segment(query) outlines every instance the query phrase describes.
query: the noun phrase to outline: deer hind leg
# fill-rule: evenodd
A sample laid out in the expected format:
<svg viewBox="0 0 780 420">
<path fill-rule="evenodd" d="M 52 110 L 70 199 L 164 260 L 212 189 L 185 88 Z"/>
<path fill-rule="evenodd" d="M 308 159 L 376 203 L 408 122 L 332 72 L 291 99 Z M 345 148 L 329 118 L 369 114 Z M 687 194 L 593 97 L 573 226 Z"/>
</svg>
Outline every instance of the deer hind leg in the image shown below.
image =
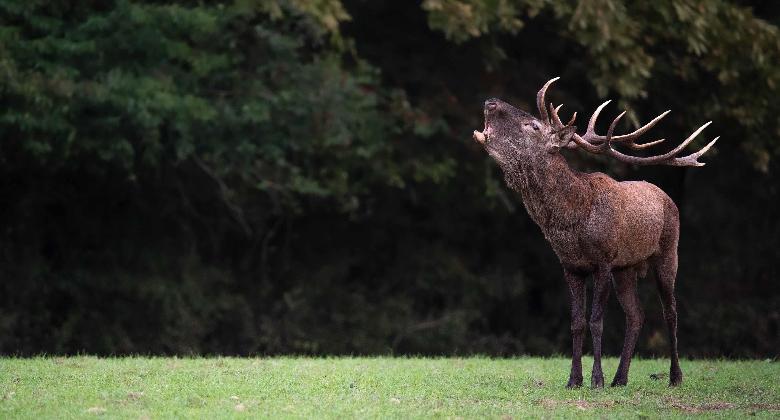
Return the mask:
<svg viewBox="0 0 780 420">
<path fill-rule="evenodd" d="M 583 381 L 581 360 L 584 334 L 586 325 L 585 314 L 585 277 L 566 271 L 565 270 L 564 275 L 568 285 L 570 294 L 571 315 L 572 355 L 571 374 L 566 388 L 577 388 L 581 386 Z"/>
<path fill-rule="evenodd" d="M 677 345 L 677 318 L 676 299 L 674 290 L 677 268 L 677 255 L 676 246 L 670 248 L 665 252 L 655 257 L 654 265 L 656 273 L 657 286 L 663 309 L 663 313 L 668 329 L 670 341 L 670 358 L 671 358 L 669 386 L 677 386 L 682 382 L 683 376 L 680 368 Z"/>
<path fill-rule="evenodd" d="M 619 365 L 613 380 L 611 386 L 623 386 L 627 384 L 629 368 L 639 334 L 644 318 L 644 314 L 637 293 L 637 270 L 633 267 L 621 271 L 615 272 L 613 276 L 613 283 L 618 300 L 625 314 L 625 337 Z"/>
<path fill-rule="evenodd" d="M 611 268 L 607 266 L 600 267 L 594 276 L 593 299 L 591 316 L 590 321 L 590 327 L 593 343 L 593 355 L 594 359 L 591 378 L 591 384 L 593 388 L 600 388 L 604 386 L 603 373 L 601 363 L 601 346 L 603 327 L 603 318 L 609 295 L 610 283 L 612 276 Z"/>
</svg>

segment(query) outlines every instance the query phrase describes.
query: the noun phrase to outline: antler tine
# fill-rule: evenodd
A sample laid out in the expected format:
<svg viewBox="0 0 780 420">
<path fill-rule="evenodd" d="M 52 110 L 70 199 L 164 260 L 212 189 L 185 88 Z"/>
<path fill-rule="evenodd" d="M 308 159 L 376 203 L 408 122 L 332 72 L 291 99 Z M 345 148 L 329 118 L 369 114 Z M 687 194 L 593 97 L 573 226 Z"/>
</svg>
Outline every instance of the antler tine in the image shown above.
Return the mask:
<svg viewBox="0 0 780 420">
<path fill-rule="evenodd" d="M 662 138 L 657 140 L 645 143 L 637 144 L 632 141 L 628 143 L 624 144 L 628 147 L 634 150 L 642 150 L 653 146 L 657 144 L 659 144 L 665 141 L 666 140 Z M 619 136 L 618 136 L 614 138 L 611 140 L 614 142 L 619 141 Z"/>
<path fill-rule="evenodd" d="M 541 120 L 546 123 L 550 122 L 547 110 L 545 104 L 546 103 L 545 98 L 546 92 L 550 85 L 559 79 L 561 77 L 556 77 L 546 82 L 544 86 L 541 88 L 537 94 L 537 105 L 540 115 Z"/>
<path fill-rule="evenodd" d="M 677 147 L 663 155 L 662 156 L 670 157 L 675 155 L 681 151 L 690 143 L 708 126 L 713 122 L 709 121 L 702 125 L 687 138 L 679 145 Z"/>
<path fill-rule="evenodd" d="M 612 142 L 631 142 L 633 141 L 648 131 L 658 123 L 662 119 L 671 112 L 671 110 L 667 110 L 640 128 L 630 133 L 613 137 Z M 595 140 L 595 143 L 599 143 L 605 141 L 604 136 L 594 134 L 589 140 Z M 658 143 L 660 140 L 654 142 L 635 145 L 641 149 Z M 638 149 L 629 143 L 626 144 L 631 148 Z"/>
<path fill-rule="evenodd" d="M 627 141 L 624 145 L 634 150 L 640 150 L 648 148 L 663 142 L 666 139 L 662 139 L 640 144 L 635 143 L 635 139 L 648 130 L 667 114 L 671 111 L 666 111 L 651 121 L 651 122 L 629 134 L 610 138 L 611 142 Z M 621 116 L 628 112 L 624 110 Z"/>
<path fill-rule="evenodd" d="M 698 151 L 689 155 L 682 157 L 673 159 L 668 165 L 675 166 L 694 166 L 698 167 L 706 165 L 704 162 L 699 162 L 697 159 L 712 147 L 716 143 L 720 136 L 717 136 L 704 147 Z"/>
<path fill-rule="evenodd" d="M 569 122 L 564 125 L 560 119 L 558 114 L 559 110 L 563 107 L 563 104 L 559 105 L 556 107 L 550 102 L 551 118 L 551 123 L 555 125 L 557 129 L 560 128 L 573 125 L 576 120 L 577 112 L 574 112 Z"/>
<path fill-rule="evenodd" d="M 550 122 L 554 129 L 560 129 L 565 126 L 560 119 L 558 114 L 559 110 L 563 107 L 563 104 L 559 105 L 556 108 L 552 102 L 549 105 L 551 117 L 550 118 Z"/>
<path fill-rule="evenodd" d="M 611 143 L 613 138 L 614 130 L 616 126 L 619 121 L 626 113 L 626 111 L 624 111 L 616 117 L 610 125 L 607 132 L 604 143 L 602 145 L 603 148 L 611 148 Z"/>
<path fill-rule="evenodd" d="M 550 103 L 549 108 L 550 106 L 550 112 L 551 116 L 550 121 L 554 128 L 559 129 L 563 127 L 565 127 L 564 126 L 558 114 L 559 110 L 562 108 L 563 104 L 559 105 L 556 108 L 553 103 Z"/>
<path fill-rule="evenodd" d="M 587 127 L 586 132 L 583 138 L 588 141 L 592 139 L 605 140 L 604 136 L 599 136 L 595 134 L 595 125 L 598 117 L 603 108 L 611 102 L 611 100 L 608 100 L 603 103 L 595 110 L 590 119 Z"/>
<path fill-rule="evenodd" d="M 576 120 L 577 114 L 577 112 L 575 111 L 572 116 L 570 120 L 566 125 L 569 126 L 573 125 Z"/>
<path fill-rule="evenodd" d="M 632 141 L 636 139 L 648 131 L 654 126 L 662 119 L 672 111 L 668 110 L 659 115 L 649 122 L 643 126 L 633 132 L 615 137 L 613 141 L 619 142 L 628 141 Z M 650 144 L 649 142 L 644 144 Z"/>
<path fill-rule="evenodd" d="M 570 120 L 564 125 L 561 119 L 558 115 L 558 111 L 563 107 L 563 103 L 553 108 L 553 104 L 550 102 L 550 109 L 554 119 L 553 123 L 559 124 L 563 127 L 567 127 L 573 124 L 576 119 L 577 121 L 577 114 L 576 112 L 572 115 Z"/>
</svg>

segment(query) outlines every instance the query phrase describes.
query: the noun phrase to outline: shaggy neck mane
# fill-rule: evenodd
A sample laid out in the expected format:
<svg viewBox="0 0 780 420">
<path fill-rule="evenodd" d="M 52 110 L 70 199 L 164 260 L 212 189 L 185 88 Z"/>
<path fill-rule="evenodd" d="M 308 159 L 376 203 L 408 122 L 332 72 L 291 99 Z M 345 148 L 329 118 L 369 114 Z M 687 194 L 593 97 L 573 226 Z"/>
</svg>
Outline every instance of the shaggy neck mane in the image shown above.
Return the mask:
<svg viewBox="0 0 780 420">
<path fill-rule="evenodd" d="M 504 167 L 505 180 L 510 187 L 521 194 L 525 206 L 532 219 L 545 231 L 549 229 L 564 229 L 578 224 L 589 215 L 583 213 L 583 209 L 589 209 L 592 195 L 590 184 L 578 173 L 572 170 L 564 158 L 559 153 L 542 158 L 515 157 L 510 165 Z"/>
</svg>

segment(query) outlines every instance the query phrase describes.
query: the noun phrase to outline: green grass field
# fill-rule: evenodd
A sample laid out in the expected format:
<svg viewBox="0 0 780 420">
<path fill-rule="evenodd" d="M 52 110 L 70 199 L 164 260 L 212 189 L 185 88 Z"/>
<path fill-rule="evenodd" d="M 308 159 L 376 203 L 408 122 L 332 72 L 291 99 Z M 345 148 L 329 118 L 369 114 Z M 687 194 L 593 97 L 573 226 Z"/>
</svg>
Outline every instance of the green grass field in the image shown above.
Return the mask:
<svg viewBox="0 0 780 420">
<path fill-rule="evenodd" d="M 505 359 L 470 358 L 119 358 L 70 357 L 66 358 L 0 359 L 0 418 L 88 418 L 96 416 L 115 418 L 220 418 L 225 417 L 360 418 L 458 417 L 462 418 L 591 417 L 675 417 L 706 416 L 743 417 L 747 415 L 777 418 L 780 414 L 780 363 L 765 361 L 683 361 L 684 385 L 678 388 L 668 388 L 666 374 L 669 365 L 667 360 L 636 360 L 632 365 L 629 386 L 620 388 L 566 390 L 569 361 L 564 358 L 527 358 Z M 611 358 L 605 360 L 605 376 L 613 375 L 618 360 Z M 585 382 L 589 382 L 590 360 L 586 360 Z M 661 374 L 661 379 L 652 379 L 652 374 Z"/>
</svg>

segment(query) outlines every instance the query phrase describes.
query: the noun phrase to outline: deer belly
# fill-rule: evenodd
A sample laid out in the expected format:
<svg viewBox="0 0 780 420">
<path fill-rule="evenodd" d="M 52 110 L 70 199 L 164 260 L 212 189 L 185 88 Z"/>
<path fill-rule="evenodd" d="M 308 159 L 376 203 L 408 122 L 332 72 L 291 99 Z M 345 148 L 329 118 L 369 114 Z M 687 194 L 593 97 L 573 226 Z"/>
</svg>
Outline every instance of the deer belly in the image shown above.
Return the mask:
<svg viewBox="0 0 780 420">
<path fill-rule="evenodd" d="M 645 221 L 630 220 L 625 223 L 625 227 L 620 233 L 620 237 L 617 255 L 612 266 L 619 267 L 633 265 L 646 259 L 658 252 L 659 242 L 663 224 L 663 220 L 659 221 L 657 225 L 650 225 Z"/>
<path fill-rule="evenodd" d="M 643 182 L 624 182 L 596 200 L 587 221 L 579 244 L 591 262 L 597 265 L 605 264 L 616 268 L 634 265 L 646 260 L 658 251 L 660 239 L 664 224 L 664 202 L 656 187 Z"/>
<path fill-rule="evenodd" d="M 618 251 L 614 266 L 620 266 L 632 265 L 644 260 L 658 252 L 659 244 L 664 224 L 664 208 L 663 201 L 659 195 L 664 194 L 653 185 L 641 182 L 628 182 L 623 184 L 634 186 L 630 199 L 623 200 L 620 211 L 616 218 L 619 222 L 619 230 Z"/>
</svg>

